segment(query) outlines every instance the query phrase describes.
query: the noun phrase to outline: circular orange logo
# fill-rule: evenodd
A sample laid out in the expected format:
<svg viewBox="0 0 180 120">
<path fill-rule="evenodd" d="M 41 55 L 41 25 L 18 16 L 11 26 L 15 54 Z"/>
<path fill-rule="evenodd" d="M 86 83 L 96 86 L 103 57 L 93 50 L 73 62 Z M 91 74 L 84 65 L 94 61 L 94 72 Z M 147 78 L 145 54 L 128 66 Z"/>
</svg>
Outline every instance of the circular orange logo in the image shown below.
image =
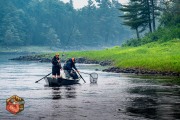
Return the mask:
<svg viewBox="0 0 180 120">
<path fill-rule="evenodd" d="M 14 95 L 12 96 L 6 100 L 6 110 L 13 114 L 16 114 L 24 110 L 24 103 L 25 103 L 24 99 L 23 99 L 20 97 L 16 95 Z"/>
</svg>

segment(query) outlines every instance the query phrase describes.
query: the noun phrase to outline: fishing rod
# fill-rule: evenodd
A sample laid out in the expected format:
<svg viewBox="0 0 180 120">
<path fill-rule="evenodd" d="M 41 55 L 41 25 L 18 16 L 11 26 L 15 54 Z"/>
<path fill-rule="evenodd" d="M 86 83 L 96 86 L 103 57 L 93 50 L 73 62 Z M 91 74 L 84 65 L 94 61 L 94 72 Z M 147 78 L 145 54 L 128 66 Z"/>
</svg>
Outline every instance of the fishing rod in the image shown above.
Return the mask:
<svg viewBox="0 0 180 120">
<path fill-rule="evenodd" d="M 73 27 L 70 33 L 68 38 L 67 43 L 65 46 L 67 46 L 73 33 L 75 26 L 74 24 Z M 62 57 L 66 55 L 64 55 L 65 50 L 64 48 L 62 55 Z"/>
<path fill-rule="evenodd" d="M 65 46 L 67 46 L 70 40 L 74 30 L 75 26 L 75 24 L 73 24 L 73 26 L 68 38 L 67 42 Z M 50 72 L 49 74 L 48 74 L 39 80 L 34 83 L 37 83 L 51 74 Z M 79 72 L 77 72 L 81 78 L 82 78 L 85 83 L 86 83 L 86 82 Z M 65 48 L 62 53 L 62 55 L 61 60 L 65 55 L 64 56 Z"/>
<path fill-rule="evenodd" d="M 71 37 L 74 30 L 75 25 L 73 25 L 72 31 L 71 31 L 67 41 L 67 45 L 69 42 Z M 37 83 L 51 74 L 50 72 L 49 74 L 48 74 L 42 78 L 36 81 L 35 83 Z M 65 50 L 64 48 L 62 55 L 62 59 L 64 56 L 64 54 Z"/>
<path fill-rule="evenodd" d="M 73 25 L 72 31 L 71 31 L 67 41 L 67 42 L 66 46 L 68 44 L 73 33 L 75 25 Z M 51 74 L 50 72 L 49 74 L 48 74 L 39 80 L 34 83 L 37 83 Z M 62 59 L 64 56 L 64 54 L 65 50 L 64 48 L 62 55 Z"/>
<path fill-rule="evenodd" d="M 67 46 L 73 34 L 75 27 L 75 23 L 76 23 L 74 19 L 73 20 L 73 24 L 72 22 L 73 26 L 72 29 L 69 35 L 67 42 L 64 46 Z M 64 54 L 66 47 L 65 48 L 62 53 L 62 57 L 65 56 Z M 76 16 L 78 17 L 79 16 L 79 12 Z"/>
</svg>

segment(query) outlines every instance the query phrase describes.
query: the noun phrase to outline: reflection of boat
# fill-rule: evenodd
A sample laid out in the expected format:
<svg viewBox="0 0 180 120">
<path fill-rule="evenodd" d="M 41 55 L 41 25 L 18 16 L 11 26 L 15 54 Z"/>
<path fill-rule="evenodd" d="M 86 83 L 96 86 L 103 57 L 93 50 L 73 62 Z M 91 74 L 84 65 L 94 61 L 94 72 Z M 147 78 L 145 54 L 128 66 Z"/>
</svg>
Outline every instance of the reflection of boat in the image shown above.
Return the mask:
<svg viewBox="0 0 180 120">
<path fill-rule="evenodd" d="M 46 77 L 45 80 L 48 85 L 48 86 L 53 87 L 65 85 L 69 85 L 78 84 L 79 83 L 79 79 L 74 79 L 76 80 L 72 79 L 67 79 L 61 78 L 55 79 L 54 77 L 54 79 L 51 77 Z"/>
</svg>

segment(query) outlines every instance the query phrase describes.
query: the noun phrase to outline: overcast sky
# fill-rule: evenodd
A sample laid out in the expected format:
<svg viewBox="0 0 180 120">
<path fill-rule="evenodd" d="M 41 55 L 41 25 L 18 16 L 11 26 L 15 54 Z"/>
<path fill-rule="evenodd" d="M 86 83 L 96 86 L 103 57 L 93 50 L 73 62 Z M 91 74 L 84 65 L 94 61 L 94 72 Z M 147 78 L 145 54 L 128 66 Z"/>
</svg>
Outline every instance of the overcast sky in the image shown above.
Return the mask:
<svg viewBox="0 0 180 120">
<path fill-rule="evenodd" d="M 77 8 L 81 8 L 86 5 L 87 5 L 87 1 L 89 0 L 73 0 L 74 7 Z M 117 0 L 122 4 L 126 4 L 128 0 Z M 68 0 L 62 0 L 60 1 L 69 2 L 69 0 Z M 96 0 L 92 0 L 94 1 Z"/>
</svg>

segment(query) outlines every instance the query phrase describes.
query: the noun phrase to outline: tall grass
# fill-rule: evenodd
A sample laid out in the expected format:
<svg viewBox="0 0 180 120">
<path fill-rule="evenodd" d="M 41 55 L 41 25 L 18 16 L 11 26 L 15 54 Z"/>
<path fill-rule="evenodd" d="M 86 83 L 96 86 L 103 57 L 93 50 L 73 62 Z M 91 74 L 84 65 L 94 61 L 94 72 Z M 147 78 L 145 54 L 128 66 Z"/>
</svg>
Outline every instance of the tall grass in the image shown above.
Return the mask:
<svg viewBox="0 0 180 120">
<path fill-rule="evenodd" d="M 163 71 L 167 71 L 180 72 L 180 39 L 175 39 L 170 41 L 161 43 L 155 42 L 147 44 L 142 46 L 136 47 L 119 47 L 117 46 L 113 48 L 109 49 L 94 51 L 82 51 L 70 52 L 66 52 L 66 58 L 73 57 L 84 57 L 89 59 L 101 61 L 105 60 L 109 60 L 113 62 L 113 65 L 118 67 L 125 68 L 137 68 L 150 70 Z M 52 53 L 51 56 L 53 55 Z"/>
</svg>

